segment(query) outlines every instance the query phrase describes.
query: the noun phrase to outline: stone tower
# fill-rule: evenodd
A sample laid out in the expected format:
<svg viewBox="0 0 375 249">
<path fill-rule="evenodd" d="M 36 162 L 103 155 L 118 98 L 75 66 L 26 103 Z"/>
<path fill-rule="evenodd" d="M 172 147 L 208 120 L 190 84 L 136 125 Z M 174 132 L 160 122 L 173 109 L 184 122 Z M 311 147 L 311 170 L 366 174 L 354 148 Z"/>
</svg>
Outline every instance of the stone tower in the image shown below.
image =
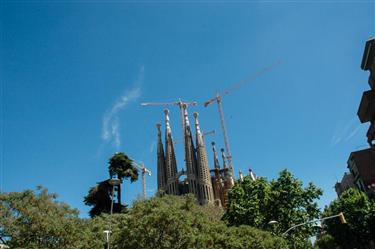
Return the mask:
<svg viewBox="0 0 375 249">
<path fill-rule="evenodd" d="M 178 187 L 177 170 L 177 166 L 173 143 L 172 134 L 170 126 L 169 115 L 169 110 L 165 109 L 167 110 L 164 110 L 165 116 L 165 123 L 166 127 L 165 136 L 165 158 L 166 180 L 166 192 L 167 194 L 178 195 L 179 193 Z"/>
<path fill-rule="evenodd" d="M 183 126 L 183 141 L 185 160 L 185 168 L 178 172 L 171 129 L 168 110 L 164 110 L 165 118 L 165 148 L 163 145 L 161 130 L 161 125 L 157 124 L 158 137 L 157 144 L 157 161 L 158 191 L 172 195 L 183 195 L 189 193 L 193 193 L 199 204 L 204 205 L 209 203 L 226 208 L 227 198 L 228 193 L 234 184 L 234 180 L 230 168 L 227 167 L 223 148 L 222 151 L 223 167 L 221 169 L 214 141 L 212 146 L 214 157 L 214 168 L 210 171 L 208 163 L 207 154 L 204 138 L 200 128 L 198 117 L 198 113 L 194 113 L 195 123 L 195 144 L 194 141 L 192 128 L 189 119 L 186 105 L 181 105 L 181 111 Z M 179 178 L 184 175 L 186 178 L 180 182 Z"/>
<path fill-rule="evenodd" d="M 229 169 L 226 165 L 226 158 L 224 153 L 224 149 L 222 147 L 221 151 L 223 163 L 224 179 L 224 205 L 222 206 L 226 207 L 227 206 L 228 198 L 228 193 L 230 189 L 234 186 L 234 180 L 232 176 L 232 170 Z"/>
<path fill-rule="evenodd" d="M 198 114 L 196 111 L 194 114 L 195 121 L 196 135 L 196 145 L 197 163 L 198 175 L 197 175 L 199 194 L 199 202 L 203 205 L 209 203 L 213 203 L 214 201 L 213 191 L 209 169 L 205 144 L 203 139 L 203 135 L 201 132 L 198 118 Z"/>
<path fill-rule="evenodd" d="M 199 194 L 197 178 L 198 172 L 197 165 L 197 161 L 193 140 L 193 136 L 192 134 L 187 110 L 186 105 L 183 106 L 184 110 L 184 121 L 185 123 L 184 128 L 185 156 L 185 162 L 187 174 L 187 179 L 189 187 L 189 193 L 191 193 L 195 195 L 198 200 L 199 198 Z"/>
<path fill-rule="evenodd" d="M 165 168 L 165 157 L 163 145 L 161 135 L 161 124 L 157 123 L 159 124 L 156 125 L 158 133 L 157 153 L 157 178 L 158 190 L 163 192 L 166 191 L 166 186 L 167 182 Z"/>
<path fill-rule="evenodd" d="M 219 206 L 223 206 L 224 204 L 224 185 L 223 180 L 221 176 L 221 173 L 220 166 L 216 149 L 215 145 L 215 141 L 211 143 L 212 146 L 214 158 L 214 168 L 215 169 L 211 170 L 214 174 L 211 176 L 214 193 L 215 205 Z"/>
</svg>

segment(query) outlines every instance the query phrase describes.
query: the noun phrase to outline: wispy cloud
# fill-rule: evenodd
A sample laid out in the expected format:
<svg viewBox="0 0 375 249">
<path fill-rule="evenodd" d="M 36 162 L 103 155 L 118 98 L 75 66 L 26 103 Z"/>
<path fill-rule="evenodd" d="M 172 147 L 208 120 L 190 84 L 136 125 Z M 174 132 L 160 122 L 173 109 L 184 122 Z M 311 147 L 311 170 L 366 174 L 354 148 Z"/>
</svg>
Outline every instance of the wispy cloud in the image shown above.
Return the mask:
<svg viewBox="0 0 375 249">
<path fill-rule="evenodd" d="M 352 120 L 346 123 L 347 124 L 337 128 L 336 129 L 331 139 L 331 146 L 334 146 L 342 142 L 347 142 L 357 134 L 361 126 L 359 125 L 361 124 L 355 124 L 358 123 L 357 119 L 353 118 Z"/>
<path fill-rule="evenodd" d="M 359 124 L 345 139 L 345 141 L 349 141 L 350 139 L 356 135 L 359 130 L 361 126 Z"/>
<path fill-rule="evenodd" d="M 140 70 L 139 75 L 137 80 L 134 84 L 135 86 L 131 89 L 126 91 L 122 96 L 118 98 L 116 102 L 104 113 L 102 121 L 102 132 L 101 137 L 104 143 L 112 143 L 118 150 L 121 144 L 120 124 L 119 113 L 129 104 L 135 101 L 139 98 L 141 94 L 141 90 L 140 86 L 143 81 L 144 69 L 143 65 Z"/>
<path fill-rule="evenodd" d="M 150 153 L 153 153 L 154 151 L 154 149 L 156 145 L 156 141 L 154 139 L 150 144 Z"/>
</svg>

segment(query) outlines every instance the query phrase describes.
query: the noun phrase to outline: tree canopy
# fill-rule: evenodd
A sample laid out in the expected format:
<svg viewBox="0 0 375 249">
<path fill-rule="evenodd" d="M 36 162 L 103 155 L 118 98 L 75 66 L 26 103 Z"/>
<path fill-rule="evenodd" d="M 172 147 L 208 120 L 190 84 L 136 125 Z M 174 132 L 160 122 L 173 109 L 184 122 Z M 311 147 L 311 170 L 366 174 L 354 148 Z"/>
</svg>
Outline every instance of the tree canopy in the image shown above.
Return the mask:
<svg viewBox="0 0 375 249">
<path fill-rule="evenodd" d="M 85 221 L 78 218 L 78 211 L 69 207 L 67 204 L 61 203 L 56 201 L 56 194 L 48 193 L 47 189 L 39 187 L 36 192 L 28 190 L 22 192 L 0 193 L 0 231 L 3 236 L 11 238 L 8 245 L 12 248 L 44 249 L 59 248 L 77 248 L 75 245 L 85 227 Z"/>
<path fill-rule="evenodd" d="M 241 249 L 284 249 L 288 248 L 285 240 L 263 231 L 244 225 L 236 227 L 228 227 L 224 222 L 220 220 L 222 212 L 220 208 L 213 206 L 203 206 L 197 205 L 193 195 L 183 196 L 167 196 L 138 200 L 127 212 L 110 215 L 105 213 L 90 219 L 82 219 L 78 217 L 78 212 L 67 205 L 56 201 L 56 195 L 48 193 L 46 189 L 42 188 L 36 191 L 29 190 L 19 193 L 0 194 L 0 231 L 8 235 L 10 248 L 53 249 L 90 249 L 103 248 L 105 244 L 104 230 L 111 230 L 110 244 L 112 249 L 140 249 L 147 248 L 164 249 L 195 248 L 222 249 L 226 248 Z"/>
<path fill-rule="evenodd" d="M 122 152 L 118 152 L 113 155 L 109 161 L 109 165 L 108 168 L 110 175 L 111 176 L 115 174 L 116 174 L 119 179 L 130 179 L 131 182 L 138 180 L 138 171 L 133 165 L 133 161 L 127 155 Z"/>
<path fill-rule="evenodd" d="M 242 182 L 237 182 L 228 195 L 228 209 L 223 219 L 230 225 L 237 226 L 245 224 L 261 229 L 270 231 L 278 235 L 282 235 L 288 228 L 301 223 L 318 218 L 320 214 L 317 202 L 323 191 L 310 182 L 305 188 L 302 182 L 296 178 L 288 170 L 282 170 L 277 179 L 270 181 L 261 177 L 254 181 L 249 177 L 245 177 Z M 308 243 L 308 238 L 316 234 L 316 228 L 311 224 L 300 227 L 289 232 L 286 237 L 291 246 L 296 246 L 296 248 L 306 248 Z"/>
<path fill-rule="evenodd" d="M 117 202 L 113 204 L 113 213 L 118 213 L 122 211 L 126 206 L 121 204 L 121 184 L 113 189 L 114 187 L 110 185 L 109 180 L 110 179 L 99 182 L 95 186 L 90 188 L 88 194 L 84 198 L 84 203 L 89 206 L 93 206 L 89 212 L 90 216 L 93 217 L 101 214 L 102 213 L 110 213 L 112 198 L 112 193 L 116 191 Z M 111 157 L 109 161 L 108 170 L 110 178 L 117 176 L 121 181 L 128 179 L 132 182 L 137 181 L 138 177 L 138 170 L 134 167 L 133 162 L 127 155 L 122 152 L 117 152 Z"/>
<path fill-rule="evenodd" d="M 176 249 L 183 248 L 212 248 L 216 249 L 233 248 L 247 248 L 252 249 L 265 248 L 269 249 L 276 248 L 287 248 L 286 243 L 283 239 L 273 236 L 269 233 L 247 226 L 233 227 L 229 227 L 217 216 L 207 215 L 208 212 L 213 213 L 220 214 L 220 211 L 213 211 L 219 207 L 209 206 L 211 207 L 197 205 L 196 201 L 192 195 L 182 196 L 166 196 L 136 201 L 123 220 L 120 224 L 119 229 L 120 233 L 116 235 L 118 248 L 153 248 L 157 249 L 168 248 L 172 248 Z"/>
<path fill-rule="evenodd" d="M 342 224 L 339 219 L 332 219 L 324 221 L 323 227 L 326 232 L 333 237 L 334 243 L 343 249 L 356 248 L 364 248 L 364 246 L 369 244 L 371 240 L 374 240 L 375 236 L 375 201 L 368 198 L 366 194 L 358 190 L 352 188 L 342 193 L 340 197 L 335 200 L 328 206 L 324 210 L 323 216 L 331 216 L 343 212 L 347 222 L 346 224 Z"/>
<path fill-rule="evenodd" d="M 112 186 L 108 183 L 108 180 L 106 180 L 98 183 L 93 187 L 91 187 L 88 193 L 84 198 L 84 203 L 89 206 L 93 206 L 92 207 L 89 212 L 90 217 L 94 217 L 101 214 L 102 213 L 110 213 L 111 203 Z M 125 206 L 118 203 L 114 203 L 113 208 L 113 213 L 119 213 Z"/>
</svg>

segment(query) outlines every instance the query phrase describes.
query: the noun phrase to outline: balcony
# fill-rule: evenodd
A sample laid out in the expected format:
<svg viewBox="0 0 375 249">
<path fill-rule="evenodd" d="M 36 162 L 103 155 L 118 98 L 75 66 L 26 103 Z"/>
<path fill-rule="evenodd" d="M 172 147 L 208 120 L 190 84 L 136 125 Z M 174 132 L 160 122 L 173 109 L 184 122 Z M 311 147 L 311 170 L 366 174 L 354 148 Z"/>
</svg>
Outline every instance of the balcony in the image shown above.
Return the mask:
<svg viewBox="0 0 375 249">
<path fill-rule="evenodd" d="M 371 88 L 374 89 L 375 87 L 375 38 L 372 38 L 366 42 L 365 49 L 363 55 L 361 66 L 362 70 L 369 70 L 370 72 L 370 74 L 368 82 Z"/>
<path fill-rule="evenodd" d="M 372 120 L 373 120 L 375 112 L 375 92 L 374 90 L 370 90 L 363 93 L 359 108 L 357 114 L 362 124 L 363 123 L 368 122 Z"/>
</svg>

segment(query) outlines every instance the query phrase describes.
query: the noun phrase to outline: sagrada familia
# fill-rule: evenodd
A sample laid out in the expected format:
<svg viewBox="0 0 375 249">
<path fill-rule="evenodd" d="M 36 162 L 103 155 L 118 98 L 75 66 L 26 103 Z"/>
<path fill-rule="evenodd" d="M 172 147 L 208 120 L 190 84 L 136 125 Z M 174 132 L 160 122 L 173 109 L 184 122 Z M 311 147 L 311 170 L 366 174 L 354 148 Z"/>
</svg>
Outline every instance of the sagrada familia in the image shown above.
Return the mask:
<svg viewBox="0 0 375 249">
<path fill-rule="evenodd" d="M 158 192 L 174 195 L 181 195 L 189 193 L 194 194 L 200 205 L 204 205 L 209 203 L 224 207 L 225 209 L 227 202 L 227 196 L 228 192 L 234 185 L 234 178 L 232 170 L 227 166 L 225 154 L 223 149 L 221 149 L 221 155 L 223 163 L 221 168 L 214 142 L 212 142 L 212 146 L 214 161 L 214 169 L 210 170 L 208 162 L 207 153 L 203 134 L 200 128 L 198 113 L 193 114 L 195 121 L 195 145 L 193 141 L 193 134 L 189 119 L 186 105 L 182 105 L 184 117 L 183 122 L 184 135 L 185 169 L 178 171 L 177 168 L 176 158 L 168 110 L 164 110 L 165 118 L 165 147 L 163 144 L 161 130 L 161 125 L 157 124 L 158 135 L 157 156 L 157 170 Z M 179 180 L 182 175 L 186 176 L 185 180 Z"/>
</svg>

